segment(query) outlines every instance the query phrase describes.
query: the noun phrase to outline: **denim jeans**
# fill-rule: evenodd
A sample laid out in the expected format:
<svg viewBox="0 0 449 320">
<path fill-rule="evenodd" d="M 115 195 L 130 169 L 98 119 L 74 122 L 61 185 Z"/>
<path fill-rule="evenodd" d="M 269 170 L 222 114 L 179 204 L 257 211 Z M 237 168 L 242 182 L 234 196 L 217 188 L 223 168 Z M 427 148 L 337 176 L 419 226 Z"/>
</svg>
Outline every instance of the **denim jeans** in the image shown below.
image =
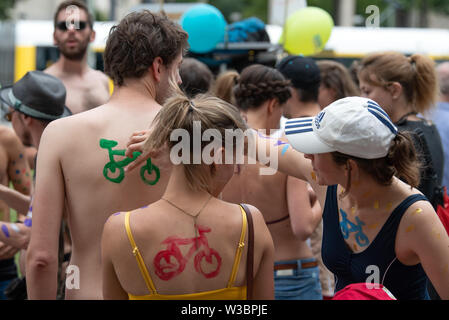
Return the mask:
<svg viewBox="0 0 449 320">
<path fill-rule="evenodd" d="M 6 296 L 4 295 L 4 291 L 9 284 L 13 279 L 10 280 L 0 281 L 0 300 L 7 300 Z"/>
<path fill-rule="evenodd" d="M 275 262 L 275 265 L 297 263 L 298 267 L 296 269 L 278 270 L 274 270 L 275 298 L 277 300 L 322 300 L 321 286 L 319 276 L 319 266 L 308 268 L 301 268 L 301 263 L 308 262 L 313 262 L 317 260 L 314 258 L 308 258 L 308 259 L 281 261 Z"/>
</svg>

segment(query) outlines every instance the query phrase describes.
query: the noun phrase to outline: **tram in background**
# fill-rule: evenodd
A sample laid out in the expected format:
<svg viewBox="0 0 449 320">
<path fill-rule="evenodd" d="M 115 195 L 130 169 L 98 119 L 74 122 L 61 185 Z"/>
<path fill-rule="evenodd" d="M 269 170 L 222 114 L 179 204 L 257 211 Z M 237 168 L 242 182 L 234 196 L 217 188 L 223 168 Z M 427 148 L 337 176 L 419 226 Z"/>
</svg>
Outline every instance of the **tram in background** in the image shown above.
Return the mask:
<svg viewBox="0 0 449 320">
<path fill-rule="evenodd" d="M 379 51 L 398 51 L 407 55 L 415 53 L 427 54 L 437 62 L 449 60 L 449 30 L 439 29 L 391 28 L 334 27 L 330 38 L 322 52 L 313 57 L 317 59 L 334 59 L 348 66 L 355 60 L 361 58 L 368 53 Z M 19 80 L 28 70 L 43 70 L 53 62 L 57 60 L 59 52 L 53 43 L 53 21 L 34 21 L 20 20 L 15 23 L 14 50 L 14 81 Z M 283 53 L 282 46 L 278 43 L 282 33 L 282 27 L 273 25 L 267 25 L 266 30 L 270 38 L 270 42 L 219 43 L 214 51 L 204 54 L 188 54 L 205 62 L 216 73 L 224 69 L 235 69 L 240 70 L 245 66 L 255 62 L 273 66 Z M 106 42 L 110 29 L 116 22 L 95 22 L 94 27 L 96 34 L 95 40 L 90 46 L 90 51 L 88 62 L 94 69 L 103 70 L 103 54 Z"/>
</svg>

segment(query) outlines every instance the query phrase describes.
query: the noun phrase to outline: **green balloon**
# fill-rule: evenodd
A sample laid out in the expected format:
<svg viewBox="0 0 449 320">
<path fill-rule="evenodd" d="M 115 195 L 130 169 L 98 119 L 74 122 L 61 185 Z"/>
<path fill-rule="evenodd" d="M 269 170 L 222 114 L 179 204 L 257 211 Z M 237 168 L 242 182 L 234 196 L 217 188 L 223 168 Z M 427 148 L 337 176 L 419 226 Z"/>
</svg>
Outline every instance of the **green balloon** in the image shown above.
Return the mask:
<svg viewBox="0 0 449 320">
<path fill-rule="evenodd" d="M 295 12 L 289 16 L 284 26 L 283 32 L 280 40 L 283 44 L 284 48 L 288 53 L 297 55 L 301 54 L 305 56 L 313 55 L 321 52 L 329 39 L 334 25 L 333 20 L 329 13 L 322 9 L 317 7 L 306 7 Z"/>
</svg>

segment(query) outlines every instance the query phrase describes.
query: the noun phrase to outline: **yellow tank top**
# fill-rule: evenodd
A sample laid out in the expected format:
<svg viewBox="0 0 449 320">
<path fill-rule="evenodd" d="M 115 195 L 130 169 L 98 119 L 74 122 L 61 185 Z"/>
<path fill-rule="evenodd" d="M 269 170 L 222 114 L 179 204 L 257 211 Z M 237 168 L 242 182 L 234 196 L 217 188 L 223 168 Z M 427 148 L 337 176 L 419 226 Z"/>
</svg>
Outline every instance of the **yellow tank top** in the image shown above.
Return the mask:
<svg viewBox="0 0 449 320">
<path fill-rule="evenodd" d="M 127 212 L 125 218 L 125 227 L 135 258 L 136 256 L 137 263 L 150 294 L 141 296 L 138 296 L 128 293 L 129 300 L 246 300 L 246 286 L 237 287 L 233 286 L 238 271 L 243 249 L 245 245 L 244 241 L 247 227 L 247 218 L 244 209 L 240 207 L 242 215 L 242 227 L 240 239 L 237 248 L 233 266 L 229 280 L 226 288 L 196 293 L 176 295 L 168 295 L 158 294 L 153 282 L 147 269 L 141 254 L 133 238 L 130 226 L 130 212 Z"/>
</svg>

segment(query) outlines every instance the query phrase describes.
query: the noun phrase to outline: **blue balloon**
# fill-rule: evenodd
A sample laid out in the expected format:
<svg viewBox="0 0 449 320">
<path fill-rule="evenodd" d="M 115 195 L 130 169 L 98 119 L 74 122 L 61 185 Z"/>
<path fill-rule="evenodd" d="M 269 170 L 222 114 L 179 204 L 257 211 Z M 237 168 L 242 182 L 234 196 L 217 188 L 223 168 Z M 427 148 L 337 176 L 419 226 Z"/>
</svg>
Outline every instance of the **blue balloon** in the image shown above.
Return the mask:
<svg viewBox="0 0 449 320">
<path fill-rule="evenodd" d="M 181 26 L 189 35 L 188 41 L 190 46 L 190 50 L 195 53 L 206 53 L 212 51 L 220 41 L 223 41 L 227 24 L 225 18 L 219 10 L 213 6 L 208 4 L 199 4 L 194 6 L 183 14 L 181 18 Z"/>
</svg>

